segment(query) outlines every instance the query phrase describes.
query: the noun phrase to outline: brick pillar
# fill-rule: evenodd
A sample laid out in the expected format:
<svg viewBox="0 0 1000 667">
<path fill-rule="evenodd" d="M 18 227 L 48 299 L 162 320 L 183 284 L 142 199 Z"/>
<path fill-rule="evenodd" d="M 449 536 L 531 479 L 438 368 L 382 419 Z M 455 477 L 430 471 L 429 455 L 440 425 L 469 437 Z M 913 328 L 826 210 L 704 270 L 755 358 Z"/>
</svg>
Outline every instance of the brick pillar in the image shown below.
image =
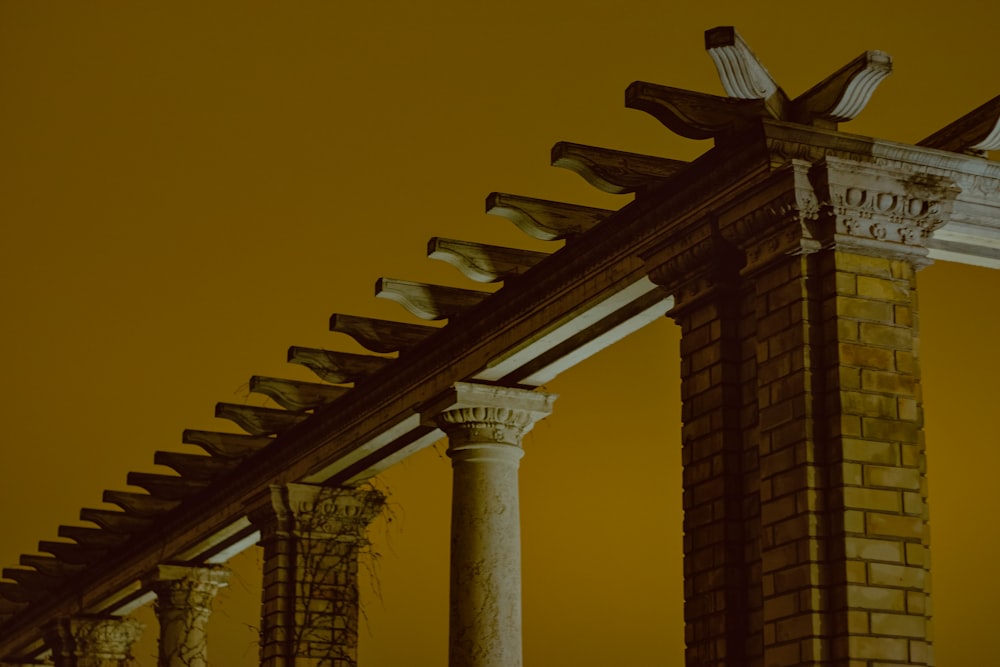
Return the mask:
<svg viewBox="0 0 1000 667">
<path fill-rule="evenodd" d="M 425 415 L 433 418 L 449 438 L 448 454 L 453 464 L 451 547 L 449 667 L 521 667 L 522 659 L 520 529 L 518 479 L 519 461 L 523 455 L 522 438 L 537 421 L 550 413 L 555 396 L 527 390 L 458 382 L 452 391 L 437 400 Z"/>
<path fill-rule="evenodd" d="M 683 462 L 684 466 L 686 664 L 693 666 L 866 667 L 934 664 L 930 648 L 927 508 L 918 359 L 915 272 L 927 262 L 922 240 L 945 218 L 955 192 L 944 179 L 896 172 L 828 157 L 819 164 L 793 162 L 754 186 L 752 206 L 732 206 L 646 257 L 653 278 L 676 295 L 672 316 L 682 327 Z"/>
<path fill-rule="evenodd" d="M 357 663 L 357 641 L 359 608 L 358 561 L 361 550 L 368 544 L 365 534 L 368 524 L 378 515 L 385 503 L 385 495 L 372 489 L 332 488 L 299 484 L 272 487 L 266 503 L 250 513 L 251 519 L 260 529 L 264 556 L 260 658 L 262 667 L 355 667 Z"/>
<path fill-rule="evenodd" d="M 55 667 L 126 667 L 132 663 L 131 647 L 141 634 L 143 625 L 130 617 L 96 616 L 78 616 L 60 619 L 51 622 L 43 628 L 45 643 L 52 651 L 52 659 Z"/>
<path fill-rule="evenodd" d="M 230 574 L 229 570 L 221 566 L 203 567 L 167 564 L 159 566 L 148 583 L 157 596 L 154 607 L 160 628 L 158 667 L 208 667 L 206 626 L 211 612 L 212 602 L 219 589 L 226 585 Z"/>
</svg>

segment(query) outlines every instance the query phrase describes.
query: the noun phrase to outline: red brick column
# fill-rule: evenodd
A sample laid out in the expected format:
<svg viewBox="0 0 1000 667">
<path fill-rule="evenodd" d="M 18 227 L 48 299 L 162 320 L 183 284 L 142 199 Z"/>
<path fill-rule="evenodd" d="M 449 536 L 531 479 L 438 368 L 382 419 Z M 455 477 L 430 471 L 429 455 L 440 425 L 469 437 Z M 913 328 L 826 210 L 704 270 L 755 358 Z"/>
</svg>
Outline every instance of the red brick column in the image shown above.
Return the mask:
<svg viewBox="0 0 1000 667">
<path fill-rule="evenodd" d="M 827 157 L 820 164 L 791 163 L 753 184 L 749 198 L 721 206 L 646 258 L 653 278 L 676 296 L 672 317 L 681 325 L 684 490 L 686 662 L 689 666 L 866 667 L 934 664 L 930 648 L 927 502 L 919 384 L 915 272 L 926 263 L 922 241 L 943 218 L 955 193 L 942 178 L 895 172 Z"/>
<path fill-rule="evenodd" d="M 260 660 L 261 667 L 355 667 L 357 663 L 357 641 L 359 608 L 358 563 L 360 552 L 367 543 L 364 530 L 382 509 L 386 498 L 376 490 L 348 488 L 331 488 L 301 484 L 273 487 L 266 502 L 250 513 L 251 520 L 260 528 L 264 552 Z"/>
</svg>

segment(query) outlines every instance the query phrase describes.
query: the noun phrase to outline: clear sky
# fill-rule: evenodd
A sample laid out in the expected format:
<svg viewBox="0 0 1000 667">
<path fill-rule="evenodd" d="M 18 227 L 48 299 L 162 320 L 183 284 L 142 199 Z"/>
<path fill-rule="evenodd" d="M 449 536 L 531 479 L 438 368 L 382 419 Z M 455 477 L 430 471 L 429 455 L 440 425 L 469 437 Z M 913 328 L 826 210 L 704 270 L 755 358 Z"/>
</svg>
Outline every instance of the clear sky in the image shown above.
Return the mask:
<svg viewBox="0 0 1000 667">
<path fill-rule="evenodd" d="M 409 320 L 397 305 L 371 297 L 380 275 L 471 287 L 454 269 L 423 258 L 428 237 L 443 236 L 536 249 L 559 247 L 530 241 L 504 220 L 483 215 L 483 198 L 495 190 L 613 208 L 628 200 L 599 194 L 573 174 L 547 166 L 550 145 L 565 140 L 683 159 L 695 158 L 710 144 L 676 138 L 647 115 L 623 108 L 623 89 L 636 79 L 722 94 L 701 37 L 706 27 L 735 25 L 792 98 L 866 49 L 883 49 L 894 57 L 895 71 L 847 131 L 913 143 L 1000 92 L 997 82 L 996 9 L 978 1 L 792 3 L 616 1 L 388 2 L 34 2 L 0 1 L 0 307 L 3 313 L 0 403 L 5 435 L 0 462 L 0 565 L 10 566 L 111 488 L 122 489 L 129 470 L 151 471 L 155 449 L 179 449 L 182 428 L 228 429 L 212 417 L 215 401 L 263 403 L 246 392 L 252 373 L 311 380 L 306 370 L 283 363 L 289 344 L 359 351 L 349 339 L 325 330 L 330 312 Z M 546 389 L 560 394 L 554 415 L 528 436 L 522 470 L 526 665 L 682 664 L 678 333 L 664 319 L 557 379 Z M 938 264 L 920 273 L 921 341 L 930 471 L 938 664 L 1000 664 L 992 621 L 999 590 L 996 486 L 1000 460 L 999 272 Z M 366 591 L 362 659 L 365 666 L 444 665 L 446 652 L 449 466 L 440 446 L 416 456 L 379 480 L 392 494 L 395 520 L 375 526 L 378 589 Z M 254 665 L 258 554 L 252 549 L 234 562 L 238 574 L 212 622 L 214 664 Z M 147 609 L 140 616 L 151 625 L 137 654 L 140 665 L 155 665 L 155 622 Z"/>
</svg>

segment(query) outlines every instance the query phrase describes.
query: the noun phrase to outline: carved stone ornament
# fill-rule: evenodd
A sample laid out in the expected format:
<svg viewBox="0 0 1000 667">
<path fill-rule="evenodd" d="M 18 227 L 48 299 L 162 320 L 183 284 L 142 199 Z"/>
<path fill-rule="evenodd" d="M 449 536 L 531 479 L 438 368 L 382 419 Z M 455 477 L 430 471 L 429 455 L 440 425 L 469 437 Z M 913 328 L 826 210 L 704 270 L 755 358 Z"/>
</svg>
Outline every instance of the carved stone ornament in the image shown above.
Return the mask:
<svg viewBox="0 0 1000 667">
<path fill-rule="evenodd" d="M 381 513 L 386 501 L 385 494 L 370 488 L 328 487 L 294 483 L 281 486 L 275 485 L 271 487 L 267 502 L 249 513 L 251 521 L 261 528 L 262 538 L 276 535 L 321 537 L 335 539 L 339 541 L 355 541 L 363 539 L 365 528 Z"/>
<path fill-rule="evenodd" d="M 212 602 L 219 589 L 226 586 L 231 572 L 223 566 L 191 566 L 167 564 L 159 566 L 150 581 L 150 586 L 157 594 L 156 606 L 160 608 L 168 607 L 186 609 L 198 614 L 207 616 L 211 609 Z"/>
<path fill-rule="evenodd" d="M 813 168 L 813 181 L 822 203 L 823 217 L 827 222 L 821 241 L 826 245 L 835 243 L 839 247 L 847 247 L 858 252 L 910 258 L 921 263 L 927 252 L 925 246 L 933 231 L 946 223 L 950 218 L 954 201 L 961 190 L 952 179 L 944 176 L 901 170 L 896 172 L 829 156 Z"/>
<path fill-rule="evenodd" d="M 534 424 L 535 420 L 529 412 L 499 407 L 467 407 L 443 412 L 438 417 L 438 425 L 448 435 L 452 445 L 483 443 L 505 444 L 520 447 L 522 438 Z"/>
<path fill-rule="evenodd" d="M 130 618 L 101 616 L 78 616 L 56 620 L 46 628 L 46 643 L 52 648 L 54 656 L 61 658 L 56 660 L 56 664 L 82 665 L 98 665 L 105 661 L 123 661 L 131 659 L 131 646 L 139 637 L 144 627 L 142 623 Z"/>
</svg>

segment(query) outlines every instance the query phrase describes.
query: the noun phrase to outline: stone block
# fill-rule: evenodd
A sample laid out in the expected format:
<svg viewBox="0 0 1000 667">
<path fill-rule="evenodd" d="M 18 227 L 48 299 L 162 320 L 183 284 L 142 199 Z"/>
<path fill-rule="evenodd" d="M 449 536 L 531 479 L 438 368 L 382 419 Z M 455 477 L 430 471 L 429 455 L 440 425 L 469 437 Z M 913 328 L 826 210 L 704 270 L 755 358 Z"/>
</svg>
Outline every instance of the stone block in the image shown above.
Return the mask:
<svg viewBox="0 0 1000 667">
<path fill-rule="evenodd" d="M 858 559 L 868 561 L 881 561 L 903 564 L 904 555 L 903 542 L 856 537 L 844 537 L 845 556 L 850 559 Z"/>
<path fill-rule="evenodd" d="M 892 301 L 902 303 L 909 303 L 911 297 L 909 280 L 895 280 L 863 275 L 858 275 L 857 280 L 857 292 L 859 296 L 885 301 Z"/>
<path fill-rule="evenodd" d="M 871 536 L 894 537 L 906 539 L 921 539 L 925 524 L 921 517 L 903 516 L 873 512 L 867 512 L 866 517 L 866 533 Z"/>
<path fill-rule="evenodd" d="M 902 662 L 908 658 L 908 643 L 906 639 L 865 636 L 850 636 L 848 640 L 850 654 L 852 658 L 856 658 Z"/>
<path fill-rule="evenodd" d="M 921 567 L 916 567 L 877 563 L 868 564 L 870 582 L 876 586 L 888 586 L 922 590 L 925 582 L 927 572 Z M 903 605 L 893 608 L 898 611 L 902 611 Z"/>
<path fill-rule="evenodd" d="M 893 614 L 873 612 L 871 616 L 871 630 L 872 634 L 900 637 L 923 638 L 926 630 L 926 619 L 922 616 L 918 616 L 906 614 Z"/>
<path fill-rule="evenodd" d="M 867 440 L 852 438 L 844 438 L 840 441 L 843 460 L 852 462 L 894 465 L 899 464 L 899 444 L 875 440 Z M 860 479 L 857 484 L 861 484 Z"/>
<path fill-rule="evenodd" d="M 876 392 L 912 397 L 916 395 L 916 379 L 912 374 L 863 369 L 861 373 L 861 384 L 863 389 Z"/>
<path fill-rule="evenodd" d="M 915 468 L 897 466 L 865 465 L 863 469 L 866 486 L 901 489 L 919 490 L 920 486 L 920 471 Z"/>
<path fill-rule="evenodd" d="M 861 344 L 839 342 L 838 349 L 840 363 L 865 369 L 889 371 L 895 369 L 895 355 L 892 349 L 873 347 Z M 862 377 L 862 386 L 865 387 L 864 381 Z"/>
<path fill-rule="evenodd" d="M 868 585 L 854 585 L 850 584 L 846 587 L 847 591 L 846 601 L 849 609 L 860 610 L 893 611 L 905 611 L 905 590 Z"/>
<path fill-rule="evenodd" d="M 913 337 L 911 328 L 878 323 L 862 322 L 858 325 L 859 337 L 862 343 L 893 348 L 899 350 L 911 350 L 913 346 Z"/>
<path fill-rule="evenodd" d="M 870 511 L 898 513 L 901 509 L 901 494 L 897 491 L 885 489 L 877 489 L 862 487 L 845 487 L 843 491 L 843 503 L 845 508 Z"/>
<path fill-rule="evenodd" d="M 861 431 L 865 438 L 869 438 L 874 440 L 893 441 L 904 443 L 917 443 L 919 439 L 919 428 L 912 422 L 882 419 L 871 417 L 863 417 L 861 421 Z"/>
</svg>

